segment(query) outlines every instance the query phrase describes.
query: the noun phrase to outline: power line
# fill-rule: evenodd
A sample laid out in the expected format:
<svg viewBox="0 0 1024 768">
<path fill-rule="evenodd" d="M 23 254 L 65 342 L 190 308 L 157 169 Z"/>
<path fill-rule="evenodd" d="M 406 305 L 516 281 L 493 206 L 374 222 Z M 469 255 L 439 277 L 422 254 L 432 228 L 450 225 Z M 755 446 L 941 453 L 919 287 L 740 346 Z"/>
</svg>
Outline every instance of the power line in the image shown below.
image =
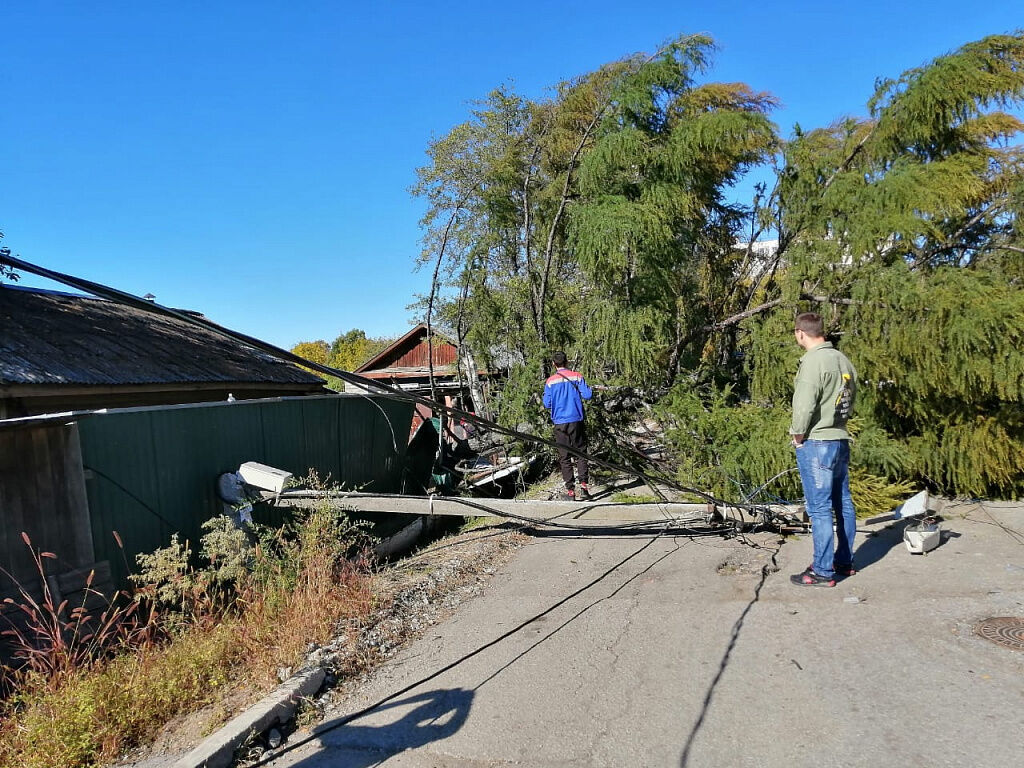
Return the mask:
<svg viewBox="0 0 1024 768">
<path fill-rule="evenodd" d="M 14 267 L 110 300 L 119 302 L 145 312 L 175 319 L 245 344 L 279 358 L 355 385 L 386 398 L 422 405 L 459 418 L 488 430 L 524 441 L 559 449 L 556 441 L 504 427 L 469 411 L 465 411 L 366 377 L 309 360 L 256 338 L 223 327 L 208 320 L 155 303 L 105 285 L 45 268 L 12 256 L 6 256 L 3 261 Z M 724 501 L 703 490 L 682 485 L 661 473 L 652 473 L 636 467 L 628 467 L 596 457 L 572 447 L 561 446 L 573 455 L 584 458 L 598 466 L 639 479 L 650 485 L 661 483 L 677 491 L 695 495 L 712 504 L 732 506 L 763 515 L 766 522 L 771 519 L 771 512 L 763 506 L 747 502 L 733 503 Z"/>
</svg>

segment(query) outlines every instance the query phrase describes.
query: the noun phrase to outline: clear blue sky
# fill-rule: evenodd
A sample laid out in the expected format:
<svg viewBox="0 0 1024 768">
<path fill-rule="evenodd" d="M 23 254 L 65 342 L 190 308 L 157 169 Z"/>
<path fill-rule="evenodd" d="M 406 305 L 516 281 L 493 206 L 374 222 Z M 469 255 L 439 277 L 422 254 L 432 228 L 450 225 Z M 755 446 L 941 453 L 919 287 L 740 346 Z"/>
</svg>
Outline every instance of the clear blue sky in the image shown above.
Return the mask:
<svg viewBox="0 0 1024 768">
<path fill-rule="evenodd" d="M 998 3 L 927 0 L 847 3 L 650 1 L 392 2 L 261 1 L 63 2 L 0 0 L 0 226 L 7 246 L 24 259 L 140 294 L 154 293 L 160 303 L 202 311 L 216 321 L 284 347 L 359 327 L 374 335 L 398 335 L 409 327 L 408 303 L 429 289 L 429 273 L 413 271 L 422 206 L 407 193 L 428 141 L 467 117 L 467 104 L 507 80 L 527 96 L 542 97 L 548 86 L 632 52 L 649 50 L 681 32 L 709 32 L 721 46 L 710 79 L 745 82 L 782 100 L 775 118 L 787 136 L 795 122 L 814 128 L 845 114 L 862 114 L 876 76 L 894 76 L 973 39 L 1024 25 L 1021 0 Z M 53 286 L 26 276 L 22 284 Z"/>
</svg>

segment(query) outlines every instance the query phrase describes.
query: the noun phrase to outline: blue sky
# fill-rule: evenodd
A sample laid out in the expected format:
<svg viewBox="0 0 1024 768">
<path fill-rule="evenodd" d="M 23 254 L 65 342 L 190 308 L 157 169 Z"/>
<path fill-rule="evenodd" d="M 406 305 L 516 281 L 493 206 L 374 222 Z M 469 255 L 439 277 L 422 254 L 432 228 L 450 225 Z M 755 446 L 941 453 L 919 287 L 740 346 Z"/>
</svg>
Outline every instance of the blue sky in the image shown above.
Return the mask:
<svg viewBox="0 0 1024 768">
<path fill-rule="evenodd" d="M 745 82 L 776 95 L 784 105 L 774 116 L 786 136 L 795 123 L 815 128 L 845 114 L 862 114 L 876 77 L 892 76 L 979 37 L 1024 26 L 1020 2 L 969 4 L 947 0 L 900 2 L 605 2 L 317 2 L 311 1 L 3 2 L 0 8 L 0 223 L 5 245 L 24 259 L 141 295 L 152 292 L 162 304 L 199 310 L 221 323 L 284 347 L 358 327 L 373 335 L 397 335 L 408 329 L 413 295 L 429 291 L 429 273 L 412 271 L 419 245 L 422 206 L 407 193 L 428 142 L 467 117 L 468 103 L 507 81 L 527 96 L 542 97 L 547 87 L 632 52 L 649 50 L 681 32 L 708 32 L 721 46 L 708 79 Z M 24 275 L 23 284 L 56 287 Z"/>
</svg>

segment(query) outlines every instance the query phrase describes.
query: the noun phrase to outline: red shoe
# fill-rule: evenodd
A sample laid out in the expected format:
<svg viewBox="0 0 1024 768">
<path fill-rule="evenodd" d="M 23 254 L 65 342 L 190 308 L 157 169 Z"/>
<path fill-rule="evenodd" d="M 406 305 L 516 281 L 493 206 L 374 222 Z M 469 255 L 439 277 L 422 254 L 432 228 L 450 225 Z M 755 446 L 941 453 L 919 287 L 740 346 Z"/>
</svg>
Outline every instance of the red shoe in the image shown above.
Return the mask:
<svg viewBox="0 0 1024 768">
<path fill-rule="evenodd" d="M 791 575 L 790 579 L 793 584 L 800 586 L 834 587 L 836 583 L 834 578 L 826 578 L 815 573 L 810 566 L 806 570 L 799 574 Z"/>
</svg>

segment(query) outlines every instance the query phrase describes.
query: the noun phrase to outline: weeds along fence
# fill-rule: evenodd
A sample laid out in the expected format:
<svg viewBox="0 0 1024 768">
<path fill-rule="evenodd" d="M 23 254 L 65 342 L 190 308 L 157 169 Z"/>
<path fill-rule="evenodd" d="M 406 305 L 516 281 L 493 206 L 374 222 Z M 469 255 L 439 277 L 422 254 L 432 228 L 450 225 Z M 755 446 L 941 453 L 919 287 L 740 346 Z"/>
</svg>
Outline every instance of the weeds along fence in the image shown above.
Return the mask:
<svg viewBox="0 0 1024 768">
<path fill-rule="evenodd" d="M 134 567 L 135 555 L 165 546 L 173 533 L 196 544 L 203 522 L 223 510 L 215 488 L 219 474 L 237 469 L 244 461 L 256 461 L 303 476 L 311 470 L 347 487 L 382 492 L 401 492 L 406 486 L 421 487 L 423 481 L 409 482 L 406 453 L 413 406 L 374 396 L 333 395 L 113 410 L 16 422 L 0 422 L 0 563 L 7 575 L 0 575 L 0 597 L 15 596 L 12 579 L 35 596 L 44 590 L 35 564 L 21 534 L 27 533 L 36 549 L 56 553 L 57 559 L 47 558 L 46 580 L 58 603 L 66 596 L 73 605 L 92 569 L 96 570 L 93 587 L 126 588 L 129 564 Z M 283 511 L 259 506 L 253 516 L 261 523 L 279 524 Z"/>
</svg>

